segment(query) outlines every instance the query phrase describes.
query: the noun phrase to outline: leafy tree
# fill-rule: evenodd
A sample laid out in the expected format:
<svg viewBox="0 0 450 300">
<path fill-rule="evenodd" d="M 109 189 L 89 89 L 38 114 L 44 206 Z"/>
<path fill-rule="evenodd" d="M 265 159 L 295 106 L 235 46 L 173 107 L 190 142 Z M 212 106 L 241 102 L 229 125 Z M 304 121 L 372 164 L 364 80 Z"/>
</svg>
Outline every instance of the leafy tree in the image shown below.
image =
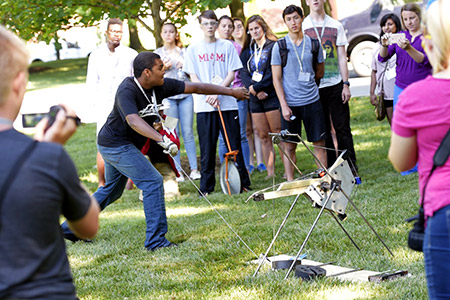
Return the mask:
<svg viewBox="0 0 450 300">
<path fill-rule="evenodd" d="M 209 9 L 223 8 L 232 3 L 236 6 L 236 0 L 110 0 L 105 1 L 99 0 L 2 0 L 0 7 L 0 23 L 7 26 L 26 40 L 34 39 L 48 42 L 55 37 L 54 33 L 60 29 L 67 29 L 73 26 L 88 26 L 95 25 L 106 16 L 111 17 L 117 17 L 123 19 L 134 20 L 139 23 L 154 35 L 157 46 L 162 46 L 162 41 L 160 34 L 162 26 L 167 20 L 180 26 L 186 25 L 185 15 L 193 14 L 200 10 Z M 237 0 L 246 2 L 247 0 Z"/>
</svg>

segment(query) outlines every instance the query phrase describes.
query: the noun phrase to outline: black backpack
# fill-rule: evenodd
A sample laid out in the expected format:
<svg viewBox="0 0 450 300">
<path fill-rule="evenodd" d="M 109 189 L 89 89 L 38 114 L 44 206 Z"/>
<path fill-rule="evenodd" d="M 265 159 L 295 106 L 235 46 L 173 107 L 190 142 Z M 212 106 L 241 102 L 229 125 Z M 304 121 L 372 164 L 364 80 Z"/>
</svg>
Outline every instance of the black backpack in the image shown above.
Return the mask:
<svg viewBox="0 0 450 300">
<path fill-rule="evenodd" d="M 288 55 L 289 50 L 287 49 L 286 38 L 284 37 L 277 41 L 279 48 L 280 58 L 281 56 L 282 68 L 286 67 Z M 311 38 L 312 47 L 313 61 L 313 68 L 316 73 L 316 65 L 318 62 L 318 54 L 320 49 L 320 45 L 318 39 L 315 39 Z"/>
</svg>

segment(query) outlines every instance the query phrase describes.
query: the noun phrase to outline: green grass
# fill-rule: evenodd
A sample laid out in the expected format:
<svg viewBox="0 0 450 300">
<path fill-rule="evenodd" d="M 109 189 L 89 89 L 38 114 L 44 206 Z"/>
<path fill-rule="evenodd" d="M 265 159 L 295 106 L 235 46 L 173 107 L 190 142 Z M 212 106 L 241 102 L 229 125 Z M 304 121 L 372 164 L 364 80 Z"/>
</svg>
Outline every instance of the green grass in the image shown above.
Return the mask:
<svg viewBox="0 0 450 300">
<path fill-rule="evenodd" d="M 195 189 L 188 181 L 180 184 L 182 196 L 166 201 L 169 228 L 168 239 L 179 244 L 179 248 L 148 252 L 143 247 L 145 236 L 145 219 L 141 203 L 138 199 L 138 191 L 125 191 L 122 197 L 100 214 L 100 229 L 93 244 L 67 242 L 67 248 L 79 299 L 392 299 L 427 299 L 422 253 L 410 251 L 405 244 L 409 227 L 403 220 L 417 212 L 417 174 L 403 177 L 396 173 L 386 158 L 389 145 L 390 131 L 386 122 L 377 122 L 367 97 L 351 100 L 352 124 L 359 169 L 363 182 L 353 190 L 352 199 L 395 254 L 392 258 L 353 208 L 349 204 L 344 225 L 361 249 L 357 250 L 328 214 L 322 216 L 305 249 L 309 259 L 324 262 L 335 262 L 339 265 L 376 271 L 397 269 L 408 270 L 413 276 L 379 284 L 342 282 L 329 277 L 304 283 L 292 276 L 284 281 L 285 271 L 274 271 L 264 268 L 256 278 L 252 277 L 257 265 L 247 263 L 255 258 L 249 250 L 242 245 L 204 199 L 198 197 Z M 292 197 L 262 202 L 245 202 L 249 194 L 227 196 L 221 193 L 220 186 L 216 183 L 216 192 L 207 197 L 256 254 L 264 253 L 294 198 Z M 318 212 L 304 197 L 296 206 L 270 255 L 281 254 L 295 255 Z M 83 182 L 92 193 L 96 188 L 95 153 L 95 124 L 82 125 L 66 147 L 76 164 Z M 31 73 L 29 90 L 81 82 L 85 81 L 86 59 L 41 64 L 47 71 Z M 306 174 L 316 167 L 311 157 L 302 146 L 297 146 L 298 167 Z M 256 172 L 251 177 L 253 190 L 267 187 L 272 183 L 264 179 L 265 174 Z M 276 183 L 282 182 L 283 167 L 278 157 Z"/>
<path fill-rule="evenodd" d="M 347 209 L 348 217 L 344 225 L 361 249 L 357 250 L 328 214 L 322 216 L 305 249 L 309 259 L 324 262 L 332 261 L 342 266 L 378 271 L 397 269 L 408 270 L 413 276 L 379 284 L 341 282 L 331 277 L 304 283 L 293 277 L 283 281 L 285 272 L 263 269 L 256 278 L 251 277 L 257 266 L 247 263 L 255 258 L 252 253 L 242 245 L 204 199 L 198 197 L 195 188 L 188 182 L 180 183 L 181 197 L 165 201 L 169 226 L 168 239 L 179 244 L 179 248 L 148 252 L 143 247 L 145 235 L 145 218 L 137 190 L 125 191 L 122 198 L 102 212 L 100 219 L 101 228 L 93 244 L 67 243 L 68 252 L 78 293 L 80 299 L 427 299 L 422 253 L 410 251 L 405 244 L 409 227 L 403 220 L 417 212 L 417 174 L 403 177 L 396 173 L 386 158 L 389 144 L 390 132 L 386 122 L 377 122 L 367 97 L 351 101 L 352 125 L 360 172 L 363 182 L 353 190 L 352 199 L 392 250 L 396 257 L 391 257 L 350 204 Z M 294 197 L 262 202 L 245 202 L 249 194 L 226 196 L 220 190 L 220 186 L 216 184 L 216 192 L 207 197 L 256 254 L 264 253 L 290 205 Z M 306 198 L 301 198 L 270 254 L 296 254 L 318 212 Z M 95 188 L 95 125 L 84 125 L 69 142 L 66 147 L 77 165 L 81 177 L 92 193 Z M 304 148 L 299 146 L 297 150 L 299 166 L 302 171 L 307 172 L 314 170 L 313 160 Z M 255 172 L 252 176 L 252 186 L 255 190 L 269 186 L 271 182 L 264 180 L 265 174 Z M 280 182 L 283 168 L 279 159 L 276 168 L 278 175 L 275 181 Z"/>
<path fill-rule="evenodd" d="M 39 89 L 57 87 L 67 84 L 84 83 L 86 79 L 87 65 L 87 58 L 82 58 L 78 59 L 71 59 L 44 63 L 40 62 L 33 63 L 30 67 L 30 75 L 27 90 L 30 91 Z"/>
</svg>

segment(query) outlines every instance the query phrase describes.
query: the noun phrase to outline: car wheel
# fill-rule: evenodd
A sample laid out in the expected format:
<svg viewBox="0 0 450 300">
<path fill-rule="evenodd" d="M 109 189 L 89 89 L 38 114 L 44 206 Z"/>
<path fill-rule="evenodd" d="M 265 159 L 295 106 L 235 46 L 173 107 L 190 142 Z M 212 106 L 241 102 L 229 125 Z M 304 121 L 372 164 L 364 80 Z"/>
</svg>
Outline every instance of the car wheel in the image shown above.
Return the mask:
<svg viewBox="0 0 450 300">
<path fill-rule="evenodd" d="M 351 62 L 355 72 L 360 76 L 367 77 L 371 75 L 371 65 L 373 57 L 373 50 L 375 43 L 371 41 L 363 41 L 355 46 L 352 51 L 350 57 L 350 62 Z"/>
</svg>

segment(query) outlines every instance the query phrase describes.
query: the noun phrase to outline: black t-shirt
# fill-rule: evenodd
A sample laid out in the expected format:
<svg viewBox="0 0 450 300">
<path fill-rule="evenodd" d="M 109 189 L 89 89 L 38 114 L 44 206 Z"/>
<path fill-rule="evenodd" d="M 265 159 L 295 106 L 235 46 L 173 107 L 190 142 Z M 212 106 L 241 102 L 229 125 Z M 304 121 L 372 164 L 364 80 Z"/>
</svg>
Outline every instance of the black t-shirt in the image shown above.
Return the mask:
<svg viewBox="0 0 450 300">
<path fill-rule="evenodd" d="M 65 244 L 60 226 L 60 215 L 63 214 L 68 220 L 77 220 L 83 217 L 87 212 L 91 203 L 90 196 L 81 185 L 74 165 L 70 158 L 61 145 L 50 143 L 38 143 L 35 149 L 30 153 L 16 177 L 9 187 L 4 199 L 0 199 L 1 206 L 0 215 L 1 226 L 0 231 L 0 299 L 76 299 L 69 263 L 67 258 Z M 14 130 L 0 131 L 0 187 L 6 179 L 12 167 L 25 148 L 33 142 L 30 138 Z"/>
<path fill-rule="evenodd" d="M 145 143 L 147 138 L 134 131 L 128 124 L 126 120 L 126 116 L 132 114 L 136 114 L 150 104 L 132 77 L 126 77 L 119 86 L 116 94 L 114 106 L 112 111 L 108 117 L 107 121 L 100 131 L 98 137 L 98 144 L 105 147 L 117 147 L 129 144 L 134 144 L 140 150 Z M 151 101 L 154 88 L 157 103 L 160 104 L 164 98 L 170 97 L 176 95 L 181 94 L 185 91 L 185 86 L 184 82 L 165 77 L 163 86 L 156 86 L 152 89 L 148 90 L 143 90 Z M 154 118 L 143 118 L 152 127 Z"/>
</svg>

